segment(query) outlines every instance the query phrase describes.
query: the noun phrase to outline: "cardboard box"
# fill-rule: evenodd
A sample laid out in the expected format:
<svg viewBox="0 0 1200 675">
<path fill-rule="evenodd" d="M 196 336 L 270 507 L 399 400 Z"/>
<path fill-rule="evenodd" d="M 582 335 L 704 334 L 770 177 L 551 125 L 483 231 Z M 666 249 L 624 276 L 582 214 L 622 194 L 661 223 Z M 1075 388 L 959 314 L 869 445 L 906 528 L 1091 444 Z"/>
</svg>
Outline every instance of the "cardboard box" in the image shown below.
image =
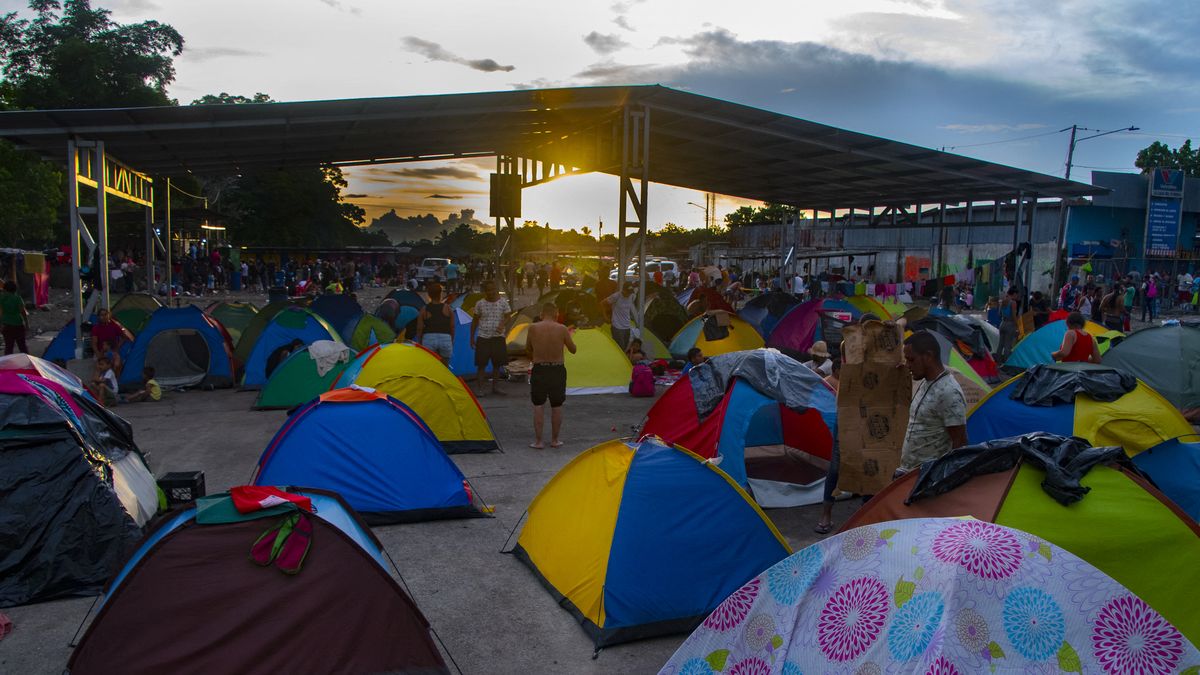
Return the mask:
<svg viewBox="0 0 1200 675">
<path fill-rule="evenodd" d="M 909 371 L 903 366 L 901 329 L 896 324 L 872 321 L 864 325 L 848 325 L 843 332 L 842 352 L 845 358 L 842 367 L 838 398 L 838 433 L 841 461 L 839 489 L 860 494 L 875 494 L 887 485 L 900 462 L 900 456 L 908 420 L 908 411 L 912 394 L 912 380 Z"/>
</svg>

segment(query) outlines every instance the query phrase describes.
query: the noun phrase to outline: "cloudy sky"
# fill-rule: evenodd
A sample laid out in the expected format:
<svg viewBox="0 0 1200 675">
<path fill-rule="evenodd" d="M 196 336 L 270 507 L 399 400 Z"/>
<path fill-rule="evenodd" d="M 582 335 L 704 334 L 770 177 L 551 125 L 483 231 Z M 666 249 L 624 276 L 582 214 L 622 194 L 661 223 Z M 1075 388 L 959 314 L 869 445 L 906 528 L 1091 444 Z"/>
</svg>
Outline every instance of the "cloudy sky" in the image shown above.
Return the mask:
<svg viewBox="0 0 1200 675">
<path fill-rule="evenodd" d="M 1137 124 L 1143 131 L 1084 142 L 1077 147 L 1075 178 L 1088 179 L 1090 169 L 1131 170 L 1135 151 L 1157 139 L 1176 145 L 1200 133 L 1200 54 L 1193 43 L 1200 30 L 1200 2 L 1167 3 L 1148 0 L 793 0 L 694 0 L 688 3 L 645 0 L 483 2 L 404 0 L 93 0 L 123 22 L 153 17 L 174 25 L 188 41 L 171 92 L 182 104 L 209 92 L 268 93 L 278 101 L 498 90 L 526 87 L 658 83 L 864 132 L 1062 176 L 1068 140 L 1059 130 L 1072 124 L 1105 130 Z M 373 215 L 394 207 L 400 215 L 474 208 L 486 214 L 486 177 L 490 160 L 355 169 L 350 192 Z M 616 179 L 585 175 L 525 191 L 525 217 L 565 228 L 615 222 Z M 686 202 L 704 202 L 699 193 L 663 187 L 651 192 L 651 222 L 701 226 L 704 213 Z M 718 210 L 732 209 L 738 202 L 722 198 Z"/>
</svg>

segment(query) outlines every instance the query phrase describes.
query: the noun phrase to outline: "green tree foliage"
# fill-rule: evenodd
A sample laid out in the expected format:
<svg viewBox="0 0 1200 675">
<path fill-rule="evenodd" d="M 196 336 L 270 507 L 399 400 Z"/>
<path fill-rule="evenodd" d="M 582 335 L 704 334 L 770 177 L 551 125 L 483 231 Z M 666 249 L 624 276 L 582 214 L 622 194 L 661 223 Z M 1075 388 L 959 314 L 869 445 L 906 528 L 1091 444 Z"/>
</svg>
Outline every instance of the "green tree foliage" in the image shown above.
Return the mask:
<svg viewBox="0 0 1200 675">
<path fill-rule="evenodd" d="M 493 254 L 495 245 L 495 233 L 478 230 L 465 223 L 460 223 L 457 227 L 442 232 L 433 243 L 448 255 L 485 257 Z"/>
<path fill-rule="evenodd" d="M 239 95 L 232 95 L 222 91 L 221 93 L 216 95 L 208 94 L 198 99 L 192 100 L 192 105 L 227 104 L 269 103 L 273 101 L 269 95 L 259 92 L 250 97 Z"/>
<path fill-rule="evenodd" d="M 89 0 L 31 0 L 29 6 L 34 18 L 26 20 L 13 11 L 0 18 L 0 60 L 5 83 L 0 93 L 4 105 L 17 108 L 63 108 L 167 105 L 172 103 L 165 89 L 176 77 L 172 59 L 182 52 L 184 39 L 172 26 L 150 20 L 135 24 L 118 24 L 112 21 L 108 10 L 92 8 Z"/>
<path fill-rule="evenodd" d="M 9 143 L 0 141 L 0 206 L 0 244 L 7 246 L 39 247 L 53 240 L 55 226 L 58 221 L 58 212 L 65 199 L 63 188 L 64 174 L 54 166 L 29 153 L 19 151 Z"/>
<path fill-rule="evenodd" d="M 93 9 L 88 0 L 32 0 L 29 4 L 31 19 L 12 11 L 0 17 L 0 109 L 36 109 L 160 105 L 172 104 L 165 87 L 174 79 L 173 58 L 181 52 L 184 39 L 171 27 L 151 20 L 136 24 L 116 24 L 105 9 Z M 65 179 L 62 170 L 0 140 L 0 244 L 36 247 L 66 233 L 65 219 L 59 212 L 65 203 Z"/>
<path fill-rule="evenodd" d="M 764 223 L 781 223 L 789 216 L 797 213 L 797 208 L 787 205 L 767 202 L 761 207 L 742 206 L 725 216 L 725 224 L 732 227 Z"/>
<path fill-rule="evenodd" d="M 348 185 L 340 168 L 325 165 L 316 167 L 291 167 L 247 172 L 235 177 L 213 178 L 206 182 L 205 193 L 215 193 L 214 205 L 226 217 L 231 239 L 243 245 L 312 246 L 339 247 L 353 245 L 386 245 L 390 243 L 382 232 L 369 233 L 359 226 L 365 221 L 365 211 L 357 205 L 343 201 L 342 192 Z M 207 95 L 193 101 L 193 105 L 222 104 L 271 103 L 270 96 L 260 92 L 251 97 L 222 92 L 217 95 Z"/>
<path fill-rule="evenodd" d="M 1137 153 L 1135 164 L 1143 173 L 1147 173 L 1156 168 L 1175 168 L 1184 170 L 1187 175 L 1194 176 L 1200 176 L 1200 149 L 1193 149 L 1190 138 L 1176 150 L 1164 143 L 1157 141 Z"/>
</svg>

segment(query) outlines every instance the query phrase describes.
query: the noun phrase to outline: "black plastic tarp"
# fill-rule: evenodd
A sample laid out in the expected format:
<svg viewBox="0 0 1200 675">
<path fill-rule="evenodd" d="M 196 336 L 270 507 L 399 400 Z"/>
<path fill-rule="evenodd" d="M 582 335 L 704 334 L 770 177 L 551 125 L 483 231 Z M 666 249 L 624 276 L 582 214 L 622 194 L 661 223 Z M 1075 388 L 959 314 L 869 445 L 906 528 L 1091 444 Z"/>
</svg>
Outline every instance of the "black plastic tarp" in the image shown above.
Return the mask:
<svg viewBox="0 0 1200 675">
<path fill-rule="evenodd" d="M 1042 432 L 1035 432 L 1021 436 L 994 440 L 957 449 L 942 457 L 921 464 L 919 477 L 905 502 L 909 504 L 919 499 L 943 494 L 963 485 L 972 477 L 1009 470 L 1020 461 L 1028 462 L 1045 471 L 1046 477 L 1042 484 L 1043 490 L 1061 504 L 1068 505 L 1082 499 L 1090 489 L 1081 485 L 1080 480 L 1097 464 L 1116 463 L 1137 472 L 1122 448 L 1114 446 L 1092 447 L 1086 440 L 1076 437 L 1065 437 Z"/>
<path fill-rule="evenodd" d="M 104 458 L 89 453 L 68 430 L 16 438 L 0 438 L 0 608 L 69 596 L 97 594 L 140 541 L 141 532 L 110 485 L 101 479 L 93 465 L 106 465 Z"/>
<path fill-rule="evenodd" d="M 953 341 L 961 341 L 971 350 L 972 354 L 979 355 L 989 353 L 990 347 L 982 328 L 976 325 L 956 320 L 950 317 L 929 315 L 912 323 L 910 327 L 913 331 L 926 330 L 938 333 Z"/>
<path fill-rule="evenodd" d="M 1017 380 L 1011 387 L 1010 398 L 1031 406 L 1051 406 L 1062 403 L 1072 403 L 1078 394 L 1085 394 L 1099 402 L 1114 402 L 1137 387 L 1137 379 L 1133 375 L 1113 367 L 1094 364 L 1037 364 L 1026 371 L 1025 375 Z"/>
</svg>

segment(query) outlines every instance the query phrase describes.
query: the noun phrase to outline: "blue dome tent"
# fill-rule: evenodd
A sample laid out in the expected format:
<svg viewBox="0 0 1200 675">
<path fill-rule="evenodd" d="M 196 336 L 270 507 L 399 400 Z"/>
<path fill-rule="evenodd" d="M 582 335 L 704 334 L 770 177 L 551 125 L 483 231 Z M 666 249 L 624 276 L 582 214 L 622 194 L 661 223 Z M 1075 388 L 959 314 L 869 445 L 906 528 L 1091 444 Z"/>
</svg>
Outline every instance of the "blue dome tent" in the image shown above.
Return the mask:
<svg viewBox="0 0 1200 675">
<path fill-rule="evenodd" d="M 265 449 L 256 469 L 253 485 L 307 485 L 335 491 L 372 524 L 481 516 L 462 473 L 446 454 L 428 426 L 409 407 L 382 392 L 354 387 L 332 390 L 293 412 Z"/>
<path fill-rule="evenodd" d="M 245 372 L 242 383 L 242 389 L 258 389 L 265 385 L 269 375 L 267 371 L 268 362 L 275 351 L 298 339 L 303 345 L 309 345 L 319 340 L 329 340 L 337 342 L 343 342 L 338 332 L 320 316 L 306 308 L 296 307 L 288 307 L 276 314 L 270 321 L 256 340 L 245 364 Z"/>
<path fill-rule="evenodd" d="M 119 382 L 123 390 L 141 387 L 143 367 L 148 366 L 155 368 L 157 381 L 164 387 L 201 386 L 224 387 L 232 386 L 234 379 L 231 341 L 228 334 L 218 322 L 193 305 L 176 308 L 162 307 L 153 313 L 129 350 Z"/>
</svg>

